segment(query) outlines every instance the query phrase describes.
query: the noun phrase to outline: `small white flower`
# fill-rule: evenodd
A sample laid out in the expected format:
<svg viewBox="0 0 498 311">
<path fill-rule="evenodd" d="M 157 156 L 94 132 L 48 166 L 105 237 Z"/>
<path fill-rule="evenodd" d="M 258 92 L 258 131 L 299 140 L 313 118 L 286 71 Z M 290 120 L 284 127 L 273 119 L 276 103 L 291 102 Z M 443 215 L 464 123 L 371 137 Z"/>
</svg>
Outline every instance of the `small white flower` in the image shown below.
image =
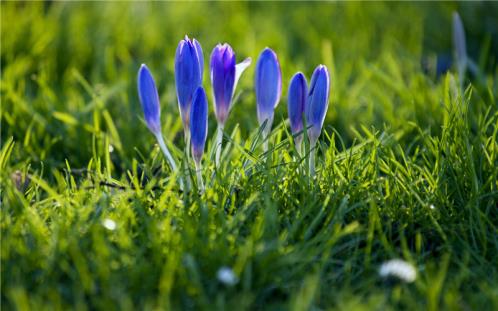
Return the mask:
<svg viewBox="0 0 498 311">
<path fill-rule="evenodd" d="M 435 207 L 432 203 L 430 206 L 430 209 L 435 209 Z"/>
<path fill-rule="evenodd" d="M 238 279 L 231 268 L 225 266 L 220 268 L 217 272 L 217 276 L 218 280 L 226 285 L 232 286 L 236 284 L 238 281 Z"/>
<path fill-rule="evenodd" d="M 109 144 L 108 149 L 109 149 L 109 153 L 112 153 L 114 151 L 114 147 L 113 146 Z"/>
<path fill-rule="evenodd" d="M 115 221 L 111 220 L 113 219 L 106 218 L 108 219 L 105 219 L 102 223 L 103 226 L 107 229 L 112 231 L 116 229 L 116 225 Z"/>
<path fill-rule="evenodd" d="M 399 259 L 394 259 L 383 263 L 379 270 L 379 275 L 384 278 L 389 277 L 395 277 L 405 282 L 409 283 L 415 281 L 416 277 L 416 271 L 415 267 L 411 264 L 403 260 Z"/>
</svg>

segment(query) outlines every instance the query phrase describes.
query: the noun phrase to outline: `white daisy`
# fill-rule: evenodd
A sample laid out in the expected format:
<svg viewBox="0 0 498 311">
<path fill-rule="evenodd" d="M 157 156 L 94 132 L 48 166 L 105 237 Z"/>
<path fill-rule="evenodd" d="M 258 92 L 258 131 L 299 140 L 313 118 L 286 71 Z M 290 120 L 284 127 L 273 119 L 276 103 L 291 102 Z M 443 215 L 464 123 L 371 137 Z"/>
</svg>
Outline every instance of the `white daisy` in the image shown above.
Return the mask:
<svg viewBox="0 0 498 311">
<path fill-rule="evenodd" d="M 238 281 L 238 279 L 231 268 L 224 266 L 217 271 L 217 277 L 219 281 L 226 285 L 232 286 L 236 284 Z"/>
<path fill-rule="evenodd" d="M 107 229 L 111 231 L 115 230 L 117 225 L 116 226 L 116 222 L 111 219 L 107 218 L 102 223 L 103 226 Z"/>
<path fill-rule="evenodd" d="M 415 267 L 411 264 L 403 260 L 399 259 L 394 259 L 385 262 L 380 266 L 379 273 L 380 276 L 385 278 L 388 277 L 395 277 L 405 282 L 410 283 L 416 280 L 416 271 Z"/>
</svg>

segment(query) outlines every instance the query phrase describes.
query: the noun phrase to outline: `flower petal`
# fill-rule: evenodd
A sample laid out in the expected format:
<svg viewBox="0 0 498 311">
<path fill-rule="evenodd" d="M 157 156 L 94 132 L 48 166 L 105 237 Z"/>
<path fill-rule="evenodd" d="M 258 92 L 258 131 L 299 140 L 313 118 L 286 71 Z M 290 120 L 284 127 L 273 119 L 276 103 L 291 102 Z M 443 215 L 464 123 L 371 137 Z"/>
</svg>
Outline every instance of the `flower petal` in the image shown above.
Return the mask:
<svg viewBox="0 0 498 311">
<path fill-rule="evenodd" d="M 233 93 L 235 93 L 235 90 L 239 80 L 242 74 L 250 65 L 252 61 L 253 60 L 249 57 L 243 61 L 235 66 L 235 80 L 233 89 Z"/>
<path fill-rule="evenodd" d="M 305 108 L 307 98 L 308 88 L 306 78 L 300 71 L 293 76 L 289 85 L 288 98 L 288 111 L 292 134 L 296 134 L 303 129 L 303 115 Z"/>
<path fill-rule="evenodd" d="M 281 86 L 282 86 L 280 66 L 276 54 L 270 48 L 266 48 L 260 55 L 257 62 L 255 77 L 255 89 L 257 105 L 258 119 L 261 126 L 266 120 L 272 120 L 273 118 L 274 110 L 279 101 L 281 93 Z"/>
<path fill-rule="evenodd" d="M 190 122 L 191 144 L 192 154 L 195 161 L 199 163 L 202 157 L 207 136 L 207 119 L 208 107 L 206 93 L 202 87 L 198 87 L 195 92 L 193 97 L 191 109 L 190 113 L 190 117 L 191 123 Z"/>
<path fill-rule="evenodd" d="M 215 111 L 216 117 L 219 123 L 224 124 L 228 115 L 231 103 L 234 86 L 235 76 L 235 55 L 231 47 L 227 44 L 222 45 L 218 44 L 212 51 L 210 64 L 211 76 L 215 105 Z"/>
<path fill-rule="evenodd" d="M 144 117 L 148 127 L 155 135 L 161 132 L 160 117 L 160 109 L 159 98 L 154 79 L 153 79 L 152 75 L 146 65 L 142 64 L 139 70 L 138 74 L 137 85 L 139 97 L 142 107 L 144 113 Z"/>
<path fill-rule="evenodd" d="M 305 108 L 306 118 L 307 124 L 312 126 L 311 127 L 308 132 L 311 140 L 316 140 L 320 134 L 321 130 L 328 107 L 328 103 L 330 83 L 329 74 L 326 66 L 320 64 L 315 70 L 312 76 L 307 101 Z"/>
</svg>

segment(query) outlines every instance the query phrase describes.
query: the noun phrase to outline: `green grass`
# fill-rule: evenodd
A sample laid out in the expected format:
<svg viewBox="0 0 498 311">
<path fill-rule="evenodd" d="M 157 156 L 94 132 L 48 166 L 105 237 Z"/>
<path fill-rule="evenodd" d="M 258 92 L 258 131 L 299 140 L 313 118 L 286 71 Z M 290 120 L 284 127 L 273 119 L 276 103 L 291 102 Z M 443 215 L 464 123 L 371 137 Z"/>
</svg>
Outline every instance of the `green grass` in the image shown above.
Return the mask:
<svg viewBox="0 0 498 311">
<path fill-rule="evenodd" d="M 65 310 L 69 309 L 130 310 L 210 309 L 215 310 L 269 309 L 313 310 L 337 309 L 348 310 L 422 309 L 435 310 L 498 310 L 498 93 L 496 3 L 312 3 L 1 3 L 1 305 L 4 310 Z M 242 77 L 238 88 L 240 95 L 227 122 L 222 166 L 215 174 L 212 150 L 216 125 L 210 102 L 209 137 L 203 162 L 207 191 L 201 197 L 194 191 L 182 193 L 143 120 L 136 90 L 136 76 L 140 63 L 147 63 L 158 83 L 162 109 L 163 133 L 178 160 L 183 159 L 183 136 L 174 89 L 173 58 L 177 43 L 186 33 L 198 39 L 204 47 L 205 63 L 215 43 L 229 41 L 240 60 L 250 55 L 254 60 L 266 45 L 277 51 L 283 71 L 283 97 L 276 111 L 270 152 L 264 155 L 259 137 L 253 91 L 254 63 Z M 316 179 L 310 178 L 305 167 L 309 156 L 298 158 L 286 120 L 286 97 L 289 78 L 300 69 L 308 78 L 320 62 L 330 67 L 332 84 L 330 105 L 319 144 Z M 459 9 L 466 28 L 469 54 L 479 66 L 481 75 L 465 77 L 465 90 L 459 89 L 455 72 L 438 78 L 423 73 L 420 63 L 422 57 L 451 52 L 451 12 Z M 393 258 L 403 258 L 418 268 L 416 282 L 408 284 L 378 277 L 379 264 Z M 232 287 L 218 282 L 216 272 L 223 266 L 231 267 L 240 281 Z M 117 222 L 115 231 L 102 226 L 107 218 Z M 207 71 L 203 83 L 211 93 Z"/>
</svg>

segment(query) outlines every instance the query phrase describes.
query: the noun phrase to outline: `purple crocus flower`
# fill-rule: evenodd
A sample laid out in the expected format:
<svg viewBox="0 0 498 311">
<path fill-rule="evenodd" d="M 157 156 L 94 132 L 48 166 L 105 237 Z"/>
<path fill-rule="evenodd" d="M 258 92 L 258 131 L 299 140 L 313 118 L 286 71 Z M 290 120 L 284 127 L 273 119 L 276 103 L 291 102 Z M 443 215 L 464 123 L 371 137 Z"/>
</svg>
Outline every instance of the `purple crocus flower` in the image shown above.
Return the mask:
<svg viewBox="0 0 498 311">
<path fill-rule="evenodd" d="M 313 149 L 315 146 L 321 131 L 328 106 L 330 82 L 328 70 L 325 65 L 319 65 L 315 70 L 312 76 L 305 110 L 307 126 L 310 126 L 308 130 L 308 134 L 310 141 L 311 148 Z M 315 151 L 316 150 L 311 150 L 309 161 L 309 169 L 311 177 L 315 175 Z"/>
<path fill-rule="evenodd" d="M 307 131 L 313 146 L 320 135 L 324 120 L 327 111 L 328 105 L 330 83 L 329 74 L 326 66 L 320 64 L 315 70 L 312 76 L 305 109 L 307 125 L 312 127 Z"/>
<path fill-rule="evenodd" d="M 303 130 L 303 116 L 305 109 L 307 99 L 308 91 L 307 82 L 305 76 L 301 72 L 297 72 L 292 78 L 289 86 L 288 95 L 288 112 L 289 118 L 292 134 L 296 134 Z M 300 135 L 295 138 L 297 150 L 299 151 L 300 149 L 302 139 L 302 135 Z"/>
<path fill-rule="evenodd" d="M 203 70 L 203 54 L 202 49 L 198 41 L 196 39 L 191 40 L 185 35 L 185 39 L 180 41 L 176 51 L 175 60 L 175 73 L 176 91 L 181 115 L 185 132 L 188 136 L 190 110 L 193 94 L 197 87 L 202 86 Z"/>
<path fill-rule="evenodd" d="M 176 171 L 176 164 L 168 149 L 165 144 L 161 131 L 160 118 L 160 106 L 158 92 L 152 75 L 146 65 L 142 64 L 138 73 L 137 85 L 139 97 L 142 107 L 144 113 L 144 117 L 148 127 L 155 136 L 159 144 L 162 151 L 166 157 L 173 171 Z"/>
<path fill-rule="evenodd" d="M 156 88 L 155 82 L 149 70 L 145 64 L 142 64 L 139 70 L 138 75 L 137 86 L 140 100 L 146 123 L 151 132 L 156 135 L 161 132 L 160 117 L 160 108 L 158 92 Z"/>
<path fill-rule="evenodd" d="M 224 124 L 228 115 L 234 89 L 235 79 L 235 68 L 236 64 L 235 55 L 231 47 L 227 44 L 222 45 L 218 44 L 213 50 L 211 56 L 210 68 L 211 72 L 211 79 L 215 103 L 215 113 L 218 123 Z"/>
<path fill-rule="evenodd" d="M 196 168 L 199 189 L 202 193 L 204 189 L 201 172 L 201 161 L 207 136 L 208 114 L 208 106 L 206 94 L 202 87 L 198 87 L 193 96 L 190 114 L 191 125 L 190 123 L 191 141 L 191 149 Z"/>
<path fill-rule="evenodd" d="M 257 104 L 258 120 L 261 125 L 266 120 L 272 120 L 275 107 L 276 107 L 280 99 L 282 82 L 281 79 L 281 71 L 277 56 L 274 51 L 266 47 L 260 55 L 256 66 L 255 81 L 255 88 Z"/>
<path fill-rule="evenodd" d="M 243 71 L 252 63 L 250 58 L 245 59 L 242 63 L 236 65 L 236 59 L 235 54 L 231 46 L 226 43 L 216 45 L 212 52 L 210 65 L 211 75 L 215 104 L 215 112 L 217 120 L 219 124 L 224 124 L 228 116 L 232 100 L 236 85 Z"/>
<path fill-rule="evenodd" d="M 207 100 L 205 92 L 202 87 L 198 87 L 194 94 L 192 101 L 192 105 L 190 113 L 191 125 L 190 124 L 192 154 L 195 161 L 199 163 L 202 157 L 206 140 L 207 134 L 207 115 L 208 111 Z"/>
<path fill-rule="evenodd" d="M 218 127 L 216 151 L 216 164 L 219 165 L 220 158 L 223 129 L 231 107 L 233 97 L 238 80 L 243 72 L 251 63 L 251 58 L 247 58 L 241 63 L 236 65 L 236 59 L 235 54 L 231 46 L 226 43 L 216 45 L 212 52 L 210 64 L 211 79 L 214 97 L 215 114 L 218 122 Z"/>
<path fill-rule="evenodd" d="M 264 133 L 265 144 L 264 149 L 267 150 L 266 138 L 270 131 L 273 118 L 274 110 L 278 103 L 280 98 L 282 84 L 280 67 L 276 53 L 269 48 L 265 48 L 258 58 L 255 76 L 255 88 L 257 107 L 258 120 L 261 126 L 266 121 L 267 123 L 263 133 Z"/>
</svg>

